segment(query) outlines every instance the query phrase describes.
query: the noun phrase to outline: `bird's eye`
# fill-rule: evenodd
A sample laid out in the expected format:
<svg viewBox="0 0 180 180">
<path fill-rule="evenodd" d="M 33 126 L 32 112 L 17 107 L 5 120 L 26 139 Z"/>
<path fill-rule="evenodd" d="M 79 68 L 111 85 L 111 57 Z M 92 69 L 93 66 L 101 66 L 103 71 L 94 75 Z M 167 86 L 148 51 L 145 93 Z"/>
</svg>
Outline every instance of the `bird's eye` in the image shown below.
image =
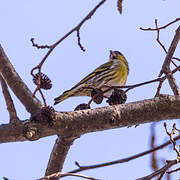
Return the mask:
<svg viewBox="0 0 180 180">
<path fill-rule="evenodd" d="M 113 59 L 117 59 L 118 54 L 114 51 L 110 51 L 110 58 Z"/>
<path fill-rule="evenodd" d="M 117 57 L 118 56 L 114 55 L 113 54 L 112 59 L 116 59 Z"/>
</svg>

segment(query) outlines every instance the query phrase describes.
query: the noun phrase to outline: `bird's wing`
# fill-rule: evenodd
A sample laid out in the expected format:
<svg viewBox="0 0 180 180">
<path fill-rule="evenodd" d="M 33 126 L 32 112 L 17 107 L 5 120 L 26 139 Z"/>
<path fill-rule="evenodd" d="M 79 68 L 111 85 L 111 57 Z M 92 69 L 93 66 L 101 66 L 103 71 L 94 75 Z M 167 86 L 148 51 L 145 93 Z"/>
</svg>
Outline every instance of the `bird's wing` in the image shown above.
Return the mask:
<svg viewBox="0 0 180 180">
<path fill-rule="evenodd" d="M 84 78 L 77 84 L 71 89 L 73 89 L 86 82 L 97 75 L 108 70 L 109 70 L 113 63 L 112 61 L 108 61 L 108 62 L 103 64 L 97 68 L 91 73 L 89 74 Z"/>
</svg>

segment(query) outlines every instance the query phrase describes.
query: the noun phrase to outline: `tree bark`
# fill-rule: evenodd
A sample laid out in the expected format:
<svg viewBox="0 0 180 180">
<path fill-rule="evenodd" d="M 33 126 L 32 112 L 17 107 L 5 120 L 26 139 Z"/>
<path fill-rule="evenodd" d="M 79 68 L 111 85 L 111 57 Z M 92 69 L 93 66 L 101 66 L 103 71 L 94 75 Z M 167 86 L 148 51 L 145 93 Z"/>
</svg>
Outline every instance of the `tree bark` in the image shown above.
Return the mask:
<svg viewBox="0 0 180 180">
<path fill-rule="evenodd" d="M 180 96 L 163 95 L 155 98 L 131 103 L 111 106 L 99 108 L 83 110 L 79 111 L 71 112 L 56 112 L 56 116 L 55 123 L 52 127 L 47 125 L 47 126 L 40 124 L 29 121 L 31 120 L 22 121 L 15 125 L 8 124 L 0 125 L 0 143 L 9 142 L 20 141 L 24 141 L 28 139 L 26 134 L 34 134 L 32 139 L 28 140 L 36 140 L 40 138 L 52 135 L 58 134 L 63 137 L 69 137 L 74 138 L 78 137 L 83 134 L 93 132 L 123 127 L 127 127 L 145 123 L 149 123 L 158 121 L 176 119 L 180 119 Z"/>
</svg>

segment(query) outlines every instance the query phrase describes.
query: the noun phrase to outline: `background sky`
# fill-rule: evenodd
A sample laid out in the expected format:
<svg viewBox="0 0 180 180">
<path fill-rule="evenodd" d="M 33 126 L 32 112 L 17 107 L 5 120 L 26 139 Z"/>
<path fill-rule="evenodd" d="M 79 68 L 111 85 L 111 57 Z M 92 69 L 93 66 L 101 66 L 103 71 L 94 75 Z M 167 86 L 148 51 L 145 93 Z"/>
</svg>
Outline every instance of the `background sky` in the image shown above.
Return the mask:
<svg viewBox="0 0 180 180">
<path fill-rule="evenodd" d="M 66 39 L 54 50 L 46 61 L 41 71 L 47 74 L 51 79 L 53 83 L 53 89 L 44 92 L 48 105 L 53 105 L 53 99 L 66 90 L 69 89 L 98 66 L 107 61 L 109 57 L 109 50 L 118 50 L 124 54 L 129 63 L 130 71 L 127 82 L 128 85 L 142 82 L 156 78 L 160 70 L 165 57 L 165 53 L 156 41 L 156 33 L 141 31 L 138 27 L 154 27 L 154 21 L 156 17 L 160 26 L 164 25 L 180 16 L 179 10 L 180 4 L 180 0 L 152 0 L 148 1 L 140 0 L 132 1 L 124 0 L 123 5 L 123 13 L 121 16 L 117 10 L 117 0 L 107 0 L 103 6 L 99 8 L 92 18 L 86 22 L 80 30 L 81 42 L 87 51 L 81 51 L 77 44 L 77 38 L 75 32 Z M 33 92 L 35 88 L 29 71 L 37 65 L 44 56 L 47 50 L 38 50 L 31 45 L 30 38 L 34 37 L 36 42 L 40 44 L 52 44 L 78 24 L 99 1 L 95 0 L 78 0 L 74 1 L 68 0 L 55 0 L 51 1 L 43 0 L 33 0 L 29 1 L 17 0 L 15 1 L 7 0 L 1 2 L 0 11 L 0 20 L 1 24 L 0 33 L 0 42 L 16 70 L 24 81 Z M 150 124 L 145 124 L 137 127 L 126 128 L 122 128 L 86 134 L 77 139 L 71 147 L 65 162 L 63 172 L 67 172 L 76 168 L 74 162 L 77 161 L 82 165 L 88 165 L 115 160 L 127 157 L 146 150 L 150 148 Z M 56 136 L 51 136 L 32 142 L 26 142 L 6 143 L 0 145 L 0 178 L 5 177 L 15 180 L 30 180 L 42 177 L 45 172 L 49 157 L 55 142 Z M 150 165 L 150 156 L 146 156 L 126 163 L 82 172 L 79 173 L 108 180 L 124 179 L 129 180 L 147 175 L 152 172 Z M 127 103 L 154 97 L 158 83 L 137 88 L 128 92 L 128 98 Z M 54 107 L 58 111 L 72 111 L 79 103 L 88 103 L 89 97 L 78 97 L 69 99 Z M 178 22 L 160 33 L 160 38 L 163 44 L 168 48 L 176 30 Z M 170 147 L 161 150 L 158 154 L 160 168 L 163 164 L 161 162 L 167 159 L 173 159 L 177 156 Z M 168 138 L 163 127 L 163 121 L 155 125 L 157 139 L 156 140 L 157 145 L 169 139 Z M 30 116 L 17 98 L 11 93 L 16 107 L 19 118 L 22 120 L 29 118 Z M 0 94 L 0 110 L 1 118 L 0 123 L 4 124 L 9 122 L 9 118 L 2 94 Z M 167 82 L 163 84 L 161 93 L 168 94 L 173 94 Z M 180 45 L 176 49 L 175 56 L 180 57 Z M 99 107 L 108 105 L 104 101 L 100 106 L 92 104 L 92 108 Z M 180 177 L 180 172 L 173 174 L 173 179 Z M 172 126 L 174 121 L 167 121 L 169 129 Z M 70 180 L 77 179 L 77 177 L 68 177 L 64 179 Z M 179 83 L 180 77 L 178 72 L 175 77 Z M 180 128 L 179 122 L 176 127 Z M 40 97 L 38 93 L 36 97 Z"/>
</svg>

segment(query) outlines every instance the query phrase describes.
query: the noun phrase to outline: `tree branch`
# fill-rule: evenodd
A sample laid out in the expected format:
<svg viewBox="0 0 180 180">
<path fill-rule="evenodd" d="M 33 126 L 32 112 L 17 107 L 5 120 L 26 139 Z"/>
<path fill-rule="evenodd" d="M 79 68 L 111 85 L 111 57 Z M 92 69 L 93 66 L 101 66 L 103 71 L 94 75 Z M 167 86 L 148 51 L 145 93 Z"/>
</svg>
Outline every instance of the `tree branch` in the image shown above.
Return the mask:
<svg viewBox="0 0 180 180">
<path fill-rule="evenodd" d="M 167 164 L 165 166 L 149 175 L 142 178 L 137 179 L 140 180 L 148 180 L 152 179 L 152 178 L 157 176 L 160 175 L 158 179 L 159 180 L 160 180 L 169 168 L 174 165 L 180 163 L 180 153 L 176 146 L 176 143 L 173 137 L 173 136 L 175 133 L 175 131 L 180 131 L 180 130 L 176 128 L 176 124 L 174 122 L 171 132 L 168 132 L 166 123 L 164 123 L 164 125 L 166 132 L 169 137 L 172 144 L 173 144 L 173 148 L 174 150 L 177 154 L 177 158 L 173 160 L 169 160 L 171 161 L 167 160 L 166 162 Z"/>
<path fill-rule="evenodd" d="M 84 51 L 85 51 L 85 49 L 82 45 L 80 41 L 80 29 L 83 24 L 93 16 L 96 11 L 106 0 L 102 0 L 85 16 L 86 17 L 82 19 L 80 23 L 67 33 L 60 39 L 52 45 L 39 45 L 34 42 L 34 38 L 31 38 L 32 45 L 37 48 L 39 49 L 40 48 L 42 49 L 47 48 L 49 49 L 45 56 L 44 57 L 38 65 L 31 70 L 31 74 L 34 78 L 35 77 L 34 72 L 36 70 L 38 70 L 39 75 L 41 74 L 41 70 L 42 66 L 46 60 L 47 58 L 55 48 L 58 44 L 59 44 L 71 34 L 76 31 L 77 33 L 78 44 L 81 50 Z M 34 92 L 33 94 L 35 97 L 36 92 L 39 91 L 43 99 L 45 106 L 46 104 L 43 94 L 40 90 L 40 75 L 38 79 L 39 83 L 38 82 L 37 87 Z"/>
<path fill-rule="evenodd" d="M 71 176 L 80 177 L 85 179 L 94 180 L 99 180 L 101 179 L 94 178 L 92 177 L 79 174 L 71 173 L 66 173 L 58 172 L 53 174 L 52 174 L 48 176 L 46 176 L 42 178 L 38 179 L 39 180 L 50 180 L 48 179 L 52 180 L 53 178 L 57 178 L 57 179 L 61 176 Z"/>
<path fill-rule="evenodd" d="M 147 176 L 140 178 L 136 179 L 139 180 L 151 180 L 152 178 L 157 176 L 161 174 L 162 173 L 166 172 L 170 167 L 178 163 L 180 163 L 180 161 L 175 159 L 176 160 L 167 161 L 167 164 L 165 166 L 158 170 Z"/>
<path fill-rule="evenodd" d="M 179 157 L 180 159 L 180 152 L 178 148 L 176 146 L 176 142 L 174 140 L 173 136 L 175 133 L 176 129 L 176 125 L 174 122 L 173 127 L 170 133 L 168 132 L 166 123 L 164 123 L 164 125 L 166 132 L 170 139 L 170 140 L 173 145 L 173 150 L 177 153 L 177 157 Z"/>
<path fill-rule="evenodd" d="M 43 48 L 41 47 L 48 48 L 50 49 L 48 51 L 42 60 L 39 64 L 38 66 L 34 67 L 31 71 L 31 75 L 33 75 L 33 71 L 37 69 L 41 70 L 41 68 L 43 64 L 47 58 L 57 45 L 59 44 L 71 34 L 76 31 L 77 31 L 78 45 L 80 46 L 81 50 L 84 50 L 83 46 L 80 44 L 80 40 L 79 31 L 82 25 L 93 16 L 96 11 L 106 0 L 102 0 L 86 15 L 88 16 L 84 17 L 80 23 L 67 33 L 60 39 L 52 45 L 48 46 L 49 45 L 40 46 L 34 43 L 34 38 L 31 38 L 31 41 L 33 45 L 34 46 L 38 48 Z"/>
<path fill-rule="evenodd" d="M 135 159 L 139 158 L 156 151 L 161 149 L 165 147 L 170 144 L 171 144 L 171 141 L 168 141 L 156 147 L 151 149 L 134 155 L 129 157 L 118 160 L 113 161 L 109 162 L 102 163 L 98 164 L 92 165 L 83 166 L 81 165 L 77 162 L 76 161 L 76 166 L 77 164 L 79 168 L 76 169 L 69 172 L 70 173 L 75 173 L 87 170 L 92 169 L 108 166 L 114 165 L 116 164 L 128 162 Z M 179 138 L 180 140 L 180 135 L 174 138 L 174 141 L 178 140 Z M 60 176 L 63 177 L 67 175 L 65 175 Z"/>
<path fill-rule="evenodd" d="M 157 19 L 155 19 L 155 23 L 156 27 L 155 29 L 151 28 L 143 29 L 145 28 L 140 28 L 141 30 L 152 31 L 157 31 L 157 37 L 156 39 L 157 41 L 166 53 L 167 54 L 163 64 L 160 72 L 159 77 L 164 73 L 167 77 L 169 82 L 169 84 L 175 96 L 176 95 L 180 95 L 180 91 L 175 79 L 170 69 L 170 62 L 172 61 L 173 64 L 177 67 L 176 63 L 173 62 L 172 59 L 180 60 L 178 58 L 174 58 L 173 55 L 174 53 L 180 38 L 180 25 L 177 29 L 173 39 L 169 48 L 168 53 L 164 45 L 160 42 L 159 37 L 159 33 L 161 29 L 164 29 L 170 25 L 180 20 L 180 18 L 177 18 L 177 19 L 171 22 L 164 26 L 160 27 L 158 27 L 157 23 Z M 156 93 L 156 97 L 159 94 L 161 86 L 162 86 L 163 81 L 162 80 L 159 84 L 158 89 Z"/>
<path fill-rule="evenodd" d="M 178 169 L 175 169 L 171 171 L 168 171 L 165 173 L 169 174 L 179 171 L 180 171 L 180 168 L 176 168 Z"/>
<path fill-rule="evenodd" d="M 32 138 L 36 140 L 42 137 L 58 134 L 64 137 L 78 137 L 83 134 L 87 133 L 123 127 L 131 126 L 139 124 L 154 122 L 171 119 L 180 119 L 180 96 L 161 95 L 162 96 L 151 99 L 125 104 L 117 105 L 106 107 L 91 109 L 84 110 L 72 112 L 56 112 L 54 126 L 43 126 L 42 124 L 34 123 L 30 121 L 23 121 L 15 127 L 11 126 L 10 124 L 0 125 L 0 143 L 7 142 L 20 141 L 24 141 L 27 137 L 26 135 L 32 130 L 36 132 L 37 137 Z"/>
<path fill-rule="evenodd" d="M 171 25 L 172 24 L 173 24 L 178 21 L 180 21 L 180 18 L 177 18 L 173 21 L 172 21 L 169 23 L 161 27 L 160 26 L 157 30 L 157 26 L 156 28 L 144 28 L 140 27 L 141 30 L 148 31 L 157 31 L 159 28 L 159 30 L 164 29 Z"/>
<path fill-rule="evenodd" d="M 50 157 L 46 171 L 45 176 L 52 175 L 50 174 L 56 173 L 62 170 L 65 158 L 66 158 L 68 152 L 70 147 L 73 143 L 75 139 L 71 138 L 58 137 L 56 140 L 55 144 L 51 153 Z M 56 180 L 60 178 L 55 176 L 50 179 L 52 180 Z"/>
<path fill-rule="evenodd" d="M 165 73 L 166 74 L 171 88 L 174 93 L 174 95 L 180 95 L 180 91 L 172 74 L 170 68 L 170 63 L 176 48 L 180 38 L 180 26 L 179 26 L 173 39 L 170 46 L 165 59 L 162 67 L 160 75 L 163 73 Z"/>
<path fill-rule="evenodd" d="M 0 79 L 2 87 L 3 94 L 6 102 L 8 113 L 9 111 L 10 123 L 16 123 L 19 119 L 17 115 L 16 110 L 14 106 L 14 104 L 10 94 L 6 83 L 4 79 L 1 74 L 0 72 Z"/>
<path fill-rule="evenodd" d="M 33 98 L 31 92 L 22 80 L 8 59 L 0 44 L 0 71 L 2 74 L 7 83 L 11 89 L 17 97 L 22 103 L 25 107 L 28 112 L 32 114 L 36 114 L 39 110 L 41 108 L 41 104 L 39 100 L 37 98 Z"/>
<path fill-rule="evenodd" d="M 164 75 L 166 76 L 156 78 L 156 79 L 151 80 L 136 84 L 131 85 L 117 86 L 108 86 L 107 85 L 108 89 L 102 92 L 104 93 L 110 90 L 115 88 L 119 88 L 121 89 L 128 88 L 123 92 L 127 93 L 126 92 L 135 88 L 138 87 L 149 84 L 156 82 L 159 82 L 160 84 L 158 88 L 157 92 L 155 96 L 159 96 L 161 86 L 163 82 L 167 79 L 167 75 Z M 173 74 L 180 70 L 180 66 L 177 66 L 171 73 Z M 85 87 L 83 88 L 90 89 L 95 89 L 93 88 L 89 86 L 90 87 Z M 105 84 L 104 86 L 106 86 Z"/>
</svg>

